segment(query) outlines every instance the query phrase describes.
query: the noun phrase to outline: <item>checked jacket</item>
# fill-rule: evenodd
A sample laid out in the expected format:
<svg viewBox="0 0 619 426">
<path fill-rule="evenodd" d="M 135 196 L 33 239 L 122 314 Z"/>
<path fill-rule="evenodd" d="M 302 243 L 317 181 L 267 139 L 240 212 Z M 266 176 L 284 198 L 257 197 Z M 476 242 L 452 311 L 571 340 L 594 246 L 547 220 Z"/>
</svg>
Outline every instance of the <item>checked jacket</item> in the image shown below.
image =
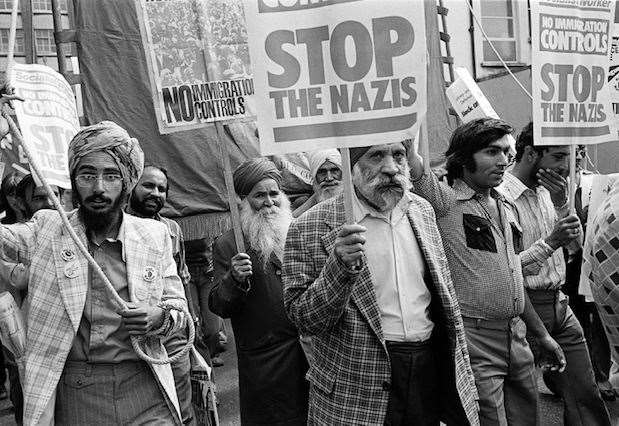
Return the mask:
<svg viewBox="0 0 619 426">
<path fill-rule="evenodd" d="M 28 223 L 0 226 L 0 257 L 6 260 L 27 265 L 30 272 L 28 290 L 27 332 L 25 362 L 25 377 L 23 382 L 24 402 L 24 424 L 31 425 L 47 422 L 54 407 L 55 391 L 81 320 L 89 286 L 89 265 L 64 227 L 57 212 L 50 210 L 39 210 Z M 122 233 L 124 237 L 123 246 L 130 300 L 138 305 L 155 305 L 161 301 L 186 309 L 186 302 L 181 283 L 172 254 L 171 241 L 167 227 L 163 224 L 154 220 L 137 218 L 128 214 L 123 214 Z M 154 365 L 149 364 L 172 411 L 181 417 L 170 364 Z M 159 336 L 147 337 L 144 349 L 148 355 L 159 358 L 166 353 Z M 168 337 L 185 327 L 184 313 L 174 310 L 169 312 L 171 325 L 165 332 Z M 85 230 L 76 210 L 69 214 L 69 222 L 82 242 L 87 246 Z"/>
<path fill-rule="evenodd" d="M 360 271 L 349 270 L 337 257 L 334 252 L 336 238 L 345 221 L 343 195 L 317 205 L 292 222 L 288 232 L 283 265 L 284 303 L 289 316 L 303 335 L 311 335 L 315 359 L 307 375 L 310 385 L 310 398 L 308 424 L 325 425 L 353 424 L 380 425 L 384 423 L 388 402 L 391 376 L 389 356 L 385 344 L 373 282 L 381 277 L 373 277 L 364 258 Z M 431 311 L 440 352 L 439 369 L 441 373 L 442 408 L 443 420 L 449 424 L 479 424 L 476 387 L 469 360 L 462 320 L 432 208 L 428 202 L 414 194 L 407 215 L 424 257 L 429 272 L 426 283 L 432 295 Z"/>
</svg>

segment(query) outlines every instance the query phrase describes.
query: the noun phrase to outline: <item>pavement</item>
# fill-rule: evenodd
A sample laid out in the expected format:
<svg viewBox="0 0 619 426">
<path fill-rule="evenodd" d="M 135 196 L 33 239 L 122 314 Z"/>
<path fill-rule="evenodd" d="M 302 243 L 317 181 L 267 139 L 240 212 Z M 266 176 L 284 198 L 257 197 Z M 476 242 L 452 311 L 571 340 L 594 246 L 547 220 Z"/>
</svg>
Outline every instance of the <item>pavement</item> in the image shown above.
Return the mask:
<svg viewBox="0 0 619 426">
<path fill-rule="evenodd" d="M 221 426 L 240 426 L 237 361 L 233 335 L 230 323 L 226 321 L 228 336 L 227 351 L 220 355 L 225 364 L 214 369 L 214 376 L 217 386 L 217 396 L 219 400 L 218 410 Z M 543 384 L 541 378 L 538 383 L 540 391 L 541 426 L 563 426 L 563 407 L 560 399 L 552 394 Z M 14 426 L 13 414 L 10 405 L 10 401 L 8 399 L 0 401 L 0 426 Z M 613 426 L 619 426 L 619 400 L 605 403 L 610 413 Z"/>
</svg>

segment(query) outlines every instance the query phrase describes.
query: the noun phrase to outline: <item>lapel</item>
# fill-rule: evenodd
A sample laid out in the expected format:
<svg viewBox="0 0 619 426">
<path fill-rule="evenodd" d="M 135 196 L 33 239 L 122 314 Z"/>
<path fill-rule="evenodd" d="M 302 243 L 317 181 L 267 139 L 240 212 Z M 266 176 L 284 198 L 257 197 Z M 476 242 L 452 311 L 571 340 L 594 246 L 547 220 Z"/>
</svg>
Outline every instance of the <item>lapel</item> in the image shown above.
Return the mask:
<svg viewBox="0 0 619 426">
<path fill-rule="evenodd" d="M 77 332 L 81 319 L 86 298 L 88 288 L 90 268 L 86 259 L 81 253 L 67 230 L 62 225 L 62 232 L 56 235 L 52 241 L 52 250 L 56 267 L 56 275 L 60 294 L 75 332 Z M 76 209 L 69 218 L 69 222 L 84 246 L 88 248 L 88 245 L 84 227 L 80 220 Z"/>
<path fill-rule="evenodd" d="M 373 280 L 368 266 L 365 260 L 363 266 L 355 283 L 351 298 L 359 310 L 381 342 L 385 341 L 384 340 L 380 318 L 380 314 L 374 289 Z M 338 234 L 345 222 L 345 212 L 344 208 L 343 195 L 339 195 L 336 199 L 332 209 L 325 209 L 326 216 L 325 223 L 330 230 L 321 237 L 325 249 L 328 254 L 332 253 L 335 247 L 335 241 Z"/>
<path fill-rule="evenodd" d="M 154 253 L 149 253 L 149 247 L 143 239 L 136 218 L 128 214 L 124 214 L 123 246 L 125 258 L 129 298 L 131 302 L 144 302 L 147 298 L 149 290 L 142 279 L 146 272 L 147 265 L 153 265 L 156 261 L 156 257 L 150 258 L 149 254 L 154 256 Z"/>
</svg>

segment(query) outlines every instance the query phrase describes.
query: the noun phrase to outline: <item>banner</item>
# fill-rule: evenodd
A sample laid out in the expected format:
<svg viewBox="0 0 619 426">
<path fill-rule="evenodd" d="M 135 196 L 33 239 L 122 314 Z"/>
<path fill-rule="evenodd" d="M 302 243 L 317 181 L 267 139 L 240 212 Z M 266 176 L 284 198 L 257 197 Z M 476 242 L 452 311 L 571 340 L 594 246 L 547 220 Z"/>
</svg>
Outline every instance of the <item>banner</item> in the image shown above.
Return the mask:
<svg viewBox="0 0 619 426">
<path fill-rule="evenodd" d="M 536 145 L 594 144 L 617 140 L 617 132 L 607 83 L 612 31 L 614 23 L 615 0 L 536 0 L 531 2 L 532 74 L 534 140 Z"/>
<path fill-rule="evenodd" d="M 11 84 L 15 90 L 15 94 L 23 98 L 25 102 L 13 101 L 15 111 L 24 141 L 28 146 L 44 177 L 50 184 L 65 188 L 71 188 L 69 176 L 67 151 L 69 142 L 80 128 L 74 95 L 70 86 L 61 74 L 44 65 L 29 65 L 14 63 Z"/>
<path fill-rule="evenodd" d="M 163 134 L 201 127 L 217 121 L 249 120 L 253 115 L 249 99 L 254 92 L 242 4 L 242 0 L 136 0 L 136 5 L 159 130 Z"/>
<path fill-rule="evenodd" d="M 419 123 L 426 110 L 426 72 L 427 63 L 424 2 L 392 0 L 333 0 L 320 2 L 272 0 L 245 1 L 245 8 L 249 45 L 254 71 L 261 153 L 265 155 L 341 147 L 363 146 L 401 141 L 415 134 Z"/>
</svg>

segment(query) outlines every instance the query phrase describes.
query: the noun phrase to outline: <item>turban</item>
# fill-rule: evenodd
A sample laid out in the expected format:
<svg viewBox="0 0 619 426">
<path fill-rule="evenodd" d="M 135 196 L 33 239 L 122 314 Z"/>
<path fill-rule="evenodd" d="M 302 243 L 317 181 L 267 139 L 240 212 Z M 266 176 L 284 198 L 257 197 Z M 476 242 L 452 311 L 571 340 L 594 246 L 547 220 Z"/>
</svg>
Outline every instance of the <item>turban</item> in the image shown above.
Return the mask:
<svg viewBox="0 0 619 426">
<path fill-rule="evenodd" d="M 356 163 L 372 146 L 366 146 L 364 147 L 350 148 L 349 153 L 350 151 L 350 157 L 351 167 L 353 167 Z M 412 145 L 412 139 L 405 139 L 401 141 L 401 142 L 408 153 Z"/>
<path fill-rule="evenodd" d="M 69 144 L 68 154 L 69 172 L 73 176 L 82 158 L 91 153 L 101 151 L 107 153 L 112 157 L 119 169 L 123 180 L 123 186 L 126 192 L 130 192 L 136 185 L 142 173 L 144 164 L 144 155 L 137 139 L 130 137 L 126 130 L 111 121 L 104 121 L 84 128 L 77 133 Z"/>
<path fill-rule="evenodd" d="M 342 163 L 341 156 L 338 150 L 334 149 L 325 150 L 308 152 L 306 154 L 310 167 L 310 172 L 313 182 L 315 182 L 317 171 L 327 160 L 335 164 L 341 169 Z"/>
<path fill-rule="evenodd" d="M 265 179 L 270 178 L 276 181 L 279 186 L 282 176 L 273 162 L 265 158 L 259 157 L 247 161 L 243 163 L 234 171 L 233 176 L 234 189 L 238 196 L 242 198 L 246 197 L 251 191 L 256 184 Z"/>
</svg>

